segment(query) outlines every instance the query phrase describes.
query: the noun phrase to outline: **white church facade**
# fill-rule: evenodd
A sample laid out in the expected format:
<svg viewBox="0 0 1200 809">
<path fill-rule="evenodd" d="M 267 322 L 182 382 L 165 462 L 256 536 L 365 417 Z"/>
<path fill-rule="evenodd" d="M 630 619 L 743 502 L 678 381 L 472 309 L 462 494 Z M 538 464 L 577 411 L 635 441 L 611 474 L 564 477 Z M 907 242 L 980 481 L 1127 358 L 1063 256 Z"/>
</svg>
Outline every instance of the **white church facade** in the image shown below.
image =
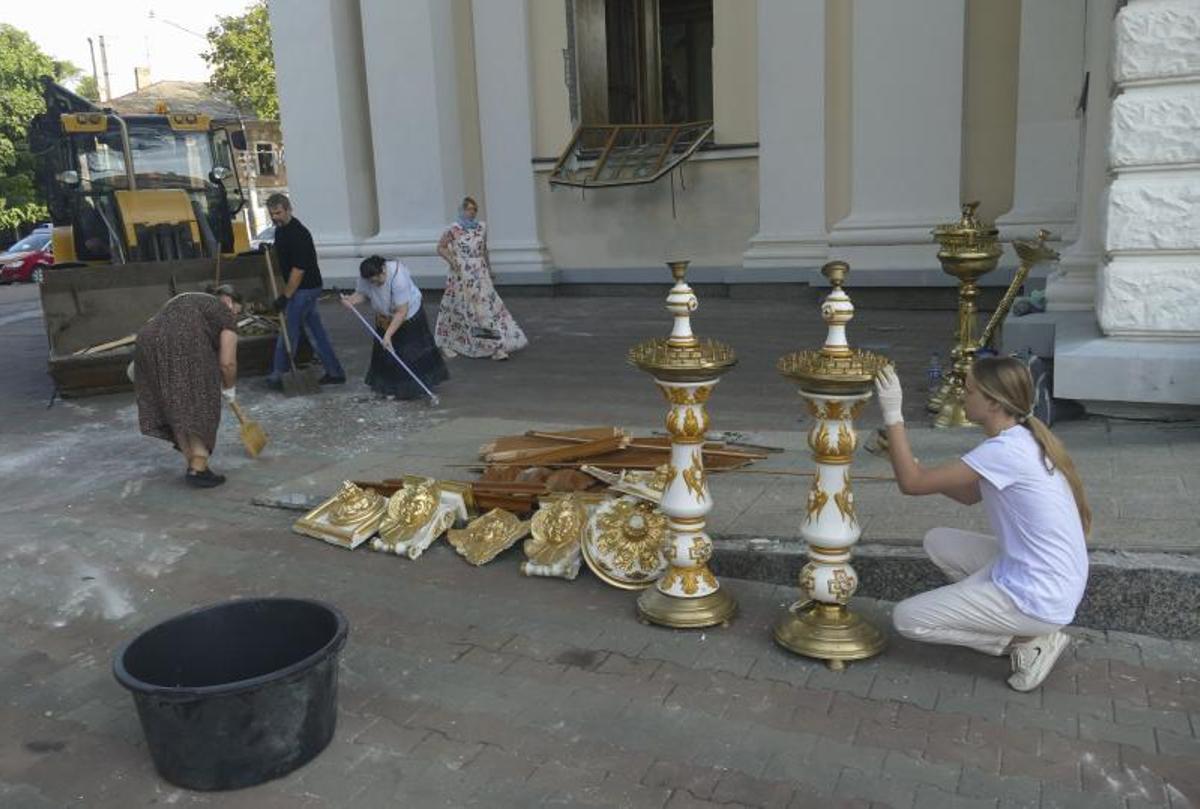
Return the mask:
<svg viewBox="0 0 1200 809">
<path fill-rule="evenodd" d="M 313 231 L 327 276 L 348 277 L 366 254 L 402 257 L 423 286 L 439 286 L 444 271 L 434 247 L 465 194 L 476 198 L 488 223 L 491 260 L 500 283 L 662 283 L 664 260 L 691 258 L 694 280 L 734 284 L 816 282 L 815 268 L 834 257 L 851 263 L 854 285 L 901 287 L 953 284 L 939 269 L 931 229 L 956 218 L 962 202 L 979 199 L 982 218 L 995 221 L 1005 242 L 1049 229 L 1063 258 L 1047 281 L 1048 322 L 1056 331 L 1056 395 L 1078 399 L 1200 404 L 1200 20 L 1199 0 L 594 0 L 269 0 L 289 179 L 297 214 Z M 619 137 L 643 138 L 647 147 L 625 151 L 622 160 L 641 160 L 628 175 L 650 174 L 680 149 L 678 123 L 711 120 L 711 131 L 688 158 L 653 182 L 556 184 L 562 164 L 599 165 Z M 596 148 L 573 153 L 568 147 L 579 127 L 597 127 Z"/>
</svg>

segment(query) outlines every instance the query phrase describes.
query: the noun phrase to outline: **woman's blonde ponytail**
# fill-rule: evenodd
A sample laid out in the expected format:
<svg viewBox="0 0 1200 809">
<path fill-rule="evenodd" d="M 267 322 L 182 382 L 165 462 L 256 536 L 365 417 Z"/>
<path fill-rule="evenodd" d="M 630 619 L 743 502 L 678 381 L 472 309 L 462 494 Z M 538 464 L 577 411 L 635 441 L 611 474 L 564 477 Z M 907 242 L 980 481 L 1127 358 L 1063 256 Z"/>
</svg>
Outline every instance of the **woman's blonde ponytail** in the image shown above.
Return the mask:
<svg viewBox="0 0 1200 809">
<path fill-rule="evenodd" d="M 976 385 L 985 396 L 1000 405 L 1023 426 L 1030 431 L 1040 448 L 1042 461 L 1048 471 L 1058 470 L 1067 481 L 1073 494 L 1085 535 L 1090 533 L 1092 517 L 1081 478 L 1064 445 L 1041 420 L 1032 415 L 1034 389 L 1031 375 L 1023 362 L 1011 357 L 987 357 L 976 360 L 971 372 Z"/>
</svg>

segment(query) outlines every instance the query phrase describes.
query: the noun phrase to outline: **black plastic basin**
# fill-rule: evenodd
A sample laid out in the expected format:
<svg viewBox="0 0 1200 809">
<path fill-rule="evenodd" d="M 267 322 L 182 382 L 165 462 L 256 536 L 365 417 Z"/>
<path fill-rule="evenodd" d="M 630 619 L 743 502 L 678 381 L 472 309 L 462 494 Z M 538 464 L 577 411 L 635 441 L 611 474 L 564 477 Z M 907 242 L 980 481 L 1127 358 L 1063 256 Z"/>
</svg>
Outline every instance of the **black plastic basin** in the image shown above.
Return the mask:
<svg viewBox="0 0 1200 809">
<path fill-rule="evenodd" d="M 236 600 L 200 608 L 169 619 L 143 632 L 117 652 L 113 665 L 116 680 L 132 692 L 152 759 L 160 775 L 174 785 L 197 790 L 237 789 L 277 778 L 307 763 L 326 747 L 335 730 L 338 655 L 348 636 L 348 621 L 335 607 L 314 600 L 283 598 Z"/>
</svg>

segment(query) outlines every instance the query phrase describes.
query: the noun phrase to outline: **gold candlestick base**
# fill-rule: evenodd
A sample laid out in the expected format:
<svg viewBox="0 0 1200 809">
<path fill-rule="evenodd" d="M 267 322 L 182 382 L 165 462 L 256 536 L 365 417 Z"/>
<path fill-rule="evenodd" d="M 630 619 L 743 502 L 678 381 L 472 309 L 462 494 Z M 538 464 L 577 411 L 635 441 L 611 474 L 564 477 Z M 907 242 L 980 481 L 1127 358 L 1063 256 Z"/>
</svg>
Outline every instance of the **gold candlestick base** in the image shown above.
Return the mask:
<svg viewBox="0 0 1200 809">
<path fill-rule="evenodd" d="M 737 610 L 737 602 L 726 589 L 719 589 L 708 595 L 696 598 L 681 598 L 665 595 L 655 587 L 650 587 L 639 596 L 636 607 L 638 619 L 644 623 L 650 623 L 673 628 L 700 628 L 718 625 L 726 625 L 734 616 Z"/>
<path fill-rule="evenodd" d="M 975 426 L 974 422 L 967 418 L 962 400 L 958 398 L 951 398 L 943 402 L 934 422 L 934 427 L 941 429 L 947 428 Z"/>
<path fill-rule="evenodd" d="M 826 661 L 831 670 L 842 670 L 845 662 L 866 659 L 879 654 L 887 643 L 882 632 L 843 605 L 809 601 L 794 603 L 774 630 L 774 638 L 778 644 L 799 655 Z"/>
</svg>

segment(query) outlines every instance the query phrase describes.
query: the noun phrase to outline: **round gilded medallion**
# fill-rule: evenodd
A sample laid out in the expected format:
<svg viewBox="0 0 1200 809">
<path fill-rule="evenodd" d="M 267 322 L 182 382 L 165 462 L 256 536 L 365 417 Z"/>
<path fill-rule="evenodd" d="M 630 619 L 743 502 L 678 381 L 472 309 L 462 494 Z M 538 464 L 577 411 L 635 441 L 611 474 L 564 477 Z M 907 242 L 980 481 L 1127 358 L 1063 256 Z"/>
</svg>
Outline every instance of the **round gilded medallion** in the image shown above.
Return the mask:
<svg viewBox="0 0 1200 809">
<path fill-rule="evenodd" d="M 597 508 L 584 535 L 582 546 L 584 560 L 595 575 L 610 585 L 624 589 L 641 589 L 650 585 L 665 571 L 667 564 L 662 552 L 662 546 L 669 534 L 666 516 L 652 504 L 632 497 L 624 497 L 604 504 Z"/>
</svg>

